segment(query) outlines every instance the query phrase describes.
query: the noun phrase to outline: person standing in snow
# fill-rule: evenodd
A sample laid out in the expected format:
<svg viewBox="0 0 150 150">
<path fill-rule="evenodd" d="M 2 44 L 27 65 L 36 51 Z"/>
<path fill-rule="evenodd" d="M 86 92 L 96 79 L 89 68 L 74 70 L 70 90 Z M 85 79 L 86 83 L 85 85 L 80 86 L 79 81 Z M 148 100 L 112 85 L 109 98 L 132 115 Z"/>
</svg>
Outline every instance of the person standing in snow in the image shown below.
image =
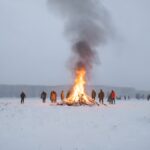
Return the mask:
<svg viewBox="0 0 150 150">
<path fill-rule="evenodd" d="M 21 100 L 21 104 L 25 103 L 24 102 L 24 100 L 26 96 L 24 92 L 22 90 L 22 93 L 20 95 Z"/>
<path fill-rule="evenodd" d="M 124 98 L 125 101 L 127 99 L 125 95 Z"/>
<path fill-rule="evenodd" d="M 71 93 L 71 91 L 69 90 L 66 95 L 66 98 L 70 98 L 69 97 Z"/>
<path fill-rule="evenodd" d="M 147 97 L 148 102 L 150 99 L 150 93 Z"/>
<path fill-rule="evenodd" d="M 47 93 L 44 91 L 41 93 L 41 98 L 44 104 L 46 101 Z"/>
<path fill-rule="evenodd" d="M 116 94 L 114 90 L 112 90 L 111 93 L 110 98 L 111 96 L 111 104 L 115 104 Z"/>
<path fill-rule="evenodd" d="M 93 88 L 91 95 L 92 99 L 94 99 L 95 101 L 96 96 L 96 92 Z"/>
<path fill-rule="evenodd" d="M 51 91 L 50 95 L 50 99 L 52 103 L 56 103 L 57 101 L 57 93 L 55 91 Z"/>
<path fill-rule="evenodd" d="M 65 95 L 63 90 L 62 89 L 61 96 L 61 100 L 64 101 Z"/>
<path fill-rule="evenodd" d="M 111 98 L 111 92 L 108 96 L 108 100 L 107 100 L 109 103 L 110 105 L 112 103 Z"/>
<path fill-rule="evenodd" d="M 101 89 L 98 95 L 99 101 L 100 103 L 104 104 L 104 99 L 105 95 L 103 90 Z"/>
</svg>

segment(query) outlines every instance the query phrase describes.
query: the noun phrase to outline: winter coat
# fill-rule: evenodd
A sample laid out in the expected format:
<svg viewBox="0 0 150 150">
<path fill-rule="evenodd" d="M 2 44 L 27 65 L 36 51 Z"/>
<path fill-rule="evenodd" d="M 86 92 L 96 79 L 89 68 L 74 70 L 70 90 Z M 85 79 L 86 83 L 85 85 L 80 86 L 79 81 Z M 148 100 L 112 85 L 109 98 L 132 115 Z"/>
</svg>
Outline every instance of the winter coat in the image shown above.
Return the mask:
<svg viewBox="0 0 150 150">
<path fill-rule="evenodd" d="M 26 96 L 24 92 L 23 91 L 20 95 L 20 96 L 23 100 Z"/>
<path fill-rule="evenodd" d="M 57 93 L 54 91 L 52 91 L 50 95 L 50 98 L 51 102 L 56 102 L 57 100 Z"/>
<path fill-rule="evenodd" d="M 64 100 L 65 97 L 64 92 L 63 90 L 61 93 L 61 100 Z"/>
<path fill-rule="evenodd" d="M 99 94 L 98 95 L 99 99 L 104 99 L 105 94 L 103 94 L 105 93 L 101 90 Z"/>
<path fill-rule="evenodd" d="M 96 97 L 96 93 L 95 90 L 92 90 L 92 98 L 95 98 Z"/>
<path fill-rule="evenodd" d="M 116 98 L 116 94 L 113 90 L 111 93 L 111 99 L 115 99 Z"/>
<path fill-rule="evenodd" d="M 41 94 L 41 98 L 44 99 L 46 99 L 47 93 L 43 91 Z"/>
</svg>

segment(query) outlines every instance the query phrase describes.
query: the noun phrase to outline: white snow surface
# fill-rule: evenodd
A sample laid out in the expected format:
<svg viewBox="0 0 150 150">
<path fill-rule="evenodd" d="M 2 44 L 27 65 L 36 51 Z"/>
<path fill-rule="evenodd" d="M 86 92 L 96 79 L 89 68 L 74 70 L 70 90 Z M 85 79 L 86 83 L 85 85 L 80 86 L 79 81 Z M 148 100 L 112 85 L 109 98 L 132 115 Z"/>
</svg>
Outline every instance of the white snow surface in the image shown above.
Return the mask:
<svg viewBox="0 0 150 150">
<path fill-rule="evenodd" d="M 25 104 L 23 105 L 20 104 L 20 99 L 13 99 L 0 98 L 0 150 L 150 150 L 150 102 L 144 100 L 138 101 L 140 100 L 117 101 L 115 105 L 101 106 L 81 106 L 77 107 L 73 106 L 51 106 L 49 100 L 44 105 L 40 99 L 25 99 Z"/>
</svg>

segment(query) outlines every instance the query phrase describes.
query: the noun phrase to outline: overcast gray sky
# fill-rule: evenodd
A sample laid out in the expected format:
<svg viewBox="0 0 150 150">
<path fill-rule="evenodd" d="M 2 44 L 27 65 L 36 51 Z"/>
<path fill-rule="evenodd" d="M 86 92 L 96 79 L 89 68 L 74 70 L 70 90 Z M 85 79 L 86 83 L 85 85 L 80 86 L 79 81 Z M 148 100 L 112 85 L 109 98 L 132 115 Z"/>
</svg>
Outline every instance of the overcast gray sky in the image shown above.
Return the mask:
<svg viewBox="0 0 150 150">
<path fill-rule="evenodd" d="M 59 17 L 52 11 L 48 9 L 47 2 L 46 0 L 0 0 L 0 84 L 32 84 L 53 85 L 68 84 L 73 81 L 70 71 L 67 68 L 67 63 L 71 53 L 70 48 L 70 44 L 64 36 L 63 32 L 64 26 L 64 20 Z M 103 0 L 104 5 L 108 10 L 112 18 L 112 22 L 114 26 L 116 34 L 116 37 L 112 40 L 104 47 L 99 47 L 98 53 L 101 60 L 101 65 L 94 66 L 92 73 L 92 77 L 89 84 L 95 84 L 117 86 L 126 86 L 133 87 L 140 89 L 150 90 L 150 34 L 150 0 Z"/>
</svg>

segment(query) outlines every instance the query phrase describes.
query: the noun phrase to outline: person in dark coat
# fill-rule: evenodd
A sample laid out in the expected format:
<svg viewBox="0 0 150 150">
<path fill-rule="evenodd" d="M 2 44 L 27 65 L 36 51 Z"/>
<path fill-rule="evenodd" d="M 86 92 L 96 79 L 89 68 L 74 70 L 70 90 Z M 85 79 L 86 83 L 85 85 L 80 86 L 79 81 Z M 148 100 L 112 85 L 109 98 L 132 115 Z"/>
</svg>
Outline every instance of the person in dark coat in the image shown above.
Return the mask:
<svg viewBox="0 0 150 150">
<path fill-rule="evenodd" d="M 103 90 L 101 89 L 98 95 L 99 101 L 100 103 L 104 104 L 104 99 L 105 95 Z"/>
<path fill-rule="evenodd" d="M 111 96 L 111 92 L 108 96 L 108 100 L 106 100 L 110 103 L 108 104 L 112 104 Z"/>
<path fill-rule="evenodd" d="M 95 101 L 96 96 L 96 92 L 93 88 L 91 95 L 92 99 L 94 99 Z"/>
<path fill-rule="evenodd" d="M 150 99 L 150 93 L 147 97 L 148 102 Z"/>
<path fill-rule="evenodd" d="M 50 95 L 50 99 L 52 103 L 56 103 L 57 101 L 57 93 L 55 91 L 51 91 Z"/>
<path fill-rule="evenodd" d="M 125 101 L 127 98 L 125 95 L 124 97 Z"/>
<path fill-rule="evenodd" d="M 20 95 L 21 100 L 21 104 L 25 103 L 24 102 L 24 100 L 26 96 L 24 92 L 22 90 L 22 93 Z"/>
<path fill-rule="evenodd" d="M 62 89 L 61 96 L 61 100 L 64 101 L 65 97 L 64 91 Z"/>
<path fill-rule="evenodd" d="M 41 93 L 41 98 L 44 104 L 46 101 L 47 93 L 44 91 Z"/>
</svg>

